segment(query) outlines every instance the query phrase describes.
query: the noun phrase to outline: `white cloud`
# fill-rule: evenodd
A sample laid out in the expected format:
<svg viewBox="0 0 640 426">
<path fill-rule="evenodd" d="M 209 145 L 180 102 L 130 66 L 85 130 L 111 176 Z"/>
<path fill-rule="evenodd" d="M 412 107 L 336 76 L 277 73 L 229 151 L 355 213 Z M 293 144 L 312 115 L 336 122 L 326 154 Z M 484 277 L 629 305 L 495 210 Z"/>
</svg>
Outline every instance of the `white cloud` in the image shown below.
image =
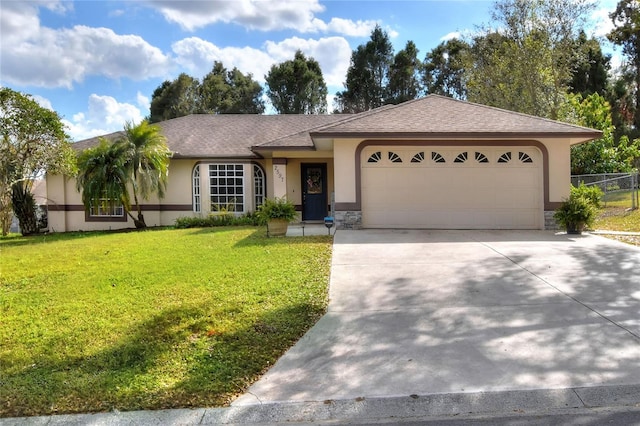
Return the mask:
<svg viewBox="0 0 640 426">
<path fill-rule="evenodd" d="M 454 31 L 456 32 L 451 32 L 441 37 L 440 40 L 441 41 L 445 42 L 454 39 L 461 39 L 462 33 L 458 31 Z"/>
<path fill-rule="evenodd" d="M 316 0 L 266 0 L 262 1 L 244 0 L 222 1 L 183 1 L 149 0 L 148 4 L 157 9 L 169 21 L 176 23 L 186 30 L 191 31 L 219 22 L 239 24 L 249 29 L 266 31 L 284 29 L 294 29 L 304 32 L 314 32 L 326 24 L 314 17 L 315 13 L 322 12 L 325 8 Z"/>
<path fill-rule="evenodd" d="M 47 99 L 39 95 L 32 95 L 33 100 L 35 100 L 41 107 L 54 111 L 54 110 L 50 101 L 50 100 Z"/>
<path fill-rule="evenodd" d="M 136 100 L 139 107 L 143 108 L 144 110 L 148 111 L 150 107 L 150 98 L 144 95 L 139 91 L 138 91 L 136 96 Z"/>
<path fill-rule="evenodd" d="M 159 11 L 167 21 L 174 22 L 186 31 L 192 31 L 216 23 L 233 23 L 251 30 L 268 31 L 290 29 L 303 33 L 334 33 L 347 36 L 367 36 L 376 25 L 376 21 L 362 20 L 355 21 L 348 19 L 334 17 L 328 23 L 314 16 L 324 11 L 325 7 L 316 0 L 259 0 L 210 1 L 148 0 L 148 4 Z M 398 33 L 390 31 L 390 36 L 395 37 Z"/>
<path fill-rule="evenodd" d="M 365 37 L 370 35 L 376 24 L 376 21 L 364 21 L 358 20 L 357 22 L 347 19 L 333 17 L 327 26 L 327 30 L 341 35 L 359 37 Z"/>
<path fill-rule="evenodd" d="M 347 41 L 341 37 L 332 37 L 317 39 L 302 39 L 297 37 L 293 37 L 277 43 L 269 41 L 265 45 L 267 52 L 278 62 L 292 59 L 297 49 L 300 50 L 308 57 L 312 57 L 318 61 L 322 70 L 325 81 L 328 86 L 342 86 L 350 61 L 352 50 Z"/>
<path fill-rule="evenodd" d="M 91 94 L 88 100 L 88 111 L 74 114 L 71 120 L 63 119 L 62 121 L 73 140 L 81 140 L 122 130 L 127 121 L 138 123 L 144 118 L 139 108 L 129 103 L 120 103 L 114 98 L 110 96 L 100 96 L 96 94 Z"/>
<path fill-rule="evenodd" d="M 172 46 L 177 62 L 195 77 L 200 78 L 211 71 L 214 61 L 220 61 L 229 69 L 236 67 L 244 73 L 251 73 L 254 79 L 262 83 L 272 65 L 292 59 L 296 51 L 300 50 L 308 57 L 313 57 L 319 62 L 326 82 L 328 86 L 341 86 L 350 61 L 351 49 L 347 41 L 341 37 L 332 37 L 317 39 L 305 39 L 294 37 L 278 42 L 269 41 L 265 43 L 264 49 L 228 47 L 221 48 L 210 42 L 196 37 L 192 37 L 175 42 Z"/>
<path fill-rule="evenodd" d="M 251 73 L 256 80 L 261 82 L 265 81 L 263 77 L 274 62 L 273 58 L 263 51 L 249 47 L 237 48 L 239 47 L 227 47 L 221 48 L 210 42 L 201 39 L 197 37 L 191 37 L 177 42 L 172 45 L 172 49 L 177 56 L 176 61 L 180 66 L 187 70 L 189 74 L 197 78 L 201 78 L 212 70 L 214 61 L 222 62 L 227 69 L 237 68 L 244 73 Z"/>
<path fill-rule="evenodd" d="M 592 35 L 596 37 L 604 37 L 614 28 L 613 23 L 609 17 L 609 14 L 615 10 L 615 5 L 610 8 L 603 7 L 598 9 L 593 12 L 590 19 L 592 26 Z"/>
<path fill-rule="evenodd" d="M 171 59 L 159 49 L 149 44 L 139 36 L 131 35 L 120 35 L 107 28 L 93 28 L 85 26 L 78 26 L 56 30 L 41 26 L 38 14 L 42 3 L 32 2 L 9 2 L 1 3 L 0 23 L 2 42 L 0 50 L 0 60 L 2 64 L 2 77 L 4 81 L 16 84 L 43 87 L 72 87 L 74 83 L 81 82 L 89 75 L 102 76 L 114 79 L 125 77 L 137 80 L 166 75 L 167 71 L 171 64 Z M 65 12 L 64 3 L 46 3 L 48 7 L 59 13 Z"/>
</svg>

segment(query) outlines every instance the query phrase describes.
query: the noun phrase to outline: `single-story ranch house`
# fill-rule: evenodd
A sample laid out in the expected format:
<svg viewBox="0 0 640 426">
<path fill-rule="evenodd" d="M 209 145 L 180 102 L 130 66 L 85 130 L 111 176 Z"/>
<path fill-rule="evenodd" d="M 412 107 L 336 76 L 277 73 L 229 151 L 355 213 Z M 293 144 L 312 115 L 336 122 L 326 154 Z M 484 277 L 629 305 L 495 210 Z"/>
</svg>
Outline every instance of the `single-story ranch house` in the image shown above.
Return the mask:
<svg viewBox="0 0 640 426">
<path fill-rule="evenodd" d="M 297 205 L 301 221 L 316 221 L 333 214 L 338 228 L 541 229 L 551 224 L 553 211 L 570 193 L 570 146 L 600 137 L 600 131 L 429 94 L 424 98 L 356 114 L 337 115 L 191 115 L 159 123 L 172 153 L 166 198 L 149 200 L 142 206 L 148 226 L 171 226 L 177 217 L 207 215 L 221 206 L 240 214 L 254 211 L 266 197 L 286 197 Z M 74 179 L 61 176 L 47 176 L 49 230 L 53 232 L 133 227 L 133 222 L 118 208 L 84 210 Z M 98 138 L 76 143 L 78 149 L 96 145 Z M 105 137 L 115 138 L 117 133 Z"/>
</svg>

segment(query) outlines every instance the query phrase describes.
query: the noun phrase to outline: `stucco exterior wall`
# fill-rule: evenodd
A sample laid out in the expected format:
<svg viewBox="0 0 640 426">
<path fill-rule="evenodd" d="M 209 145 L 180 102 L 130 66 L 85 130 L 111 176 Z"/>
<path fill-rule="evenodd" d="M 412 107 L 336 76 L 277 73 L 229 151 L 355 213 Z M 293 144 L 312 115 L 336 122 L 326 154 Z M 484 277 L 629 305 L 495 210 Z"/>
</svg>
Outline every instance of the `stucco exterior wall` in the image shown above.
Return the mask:
<svg viewBox="0 0 640 426">
<path fill-rule="evenodd" d="M 364 139 L 336 139 L 334 142 L 334 162 L 335 194 L 335 200 L 336 204 L 343 203 L 356 203 L 356 181 L 355 158 L 355 153 L 358 146 Z"/>
<path fill-rule="evenodd" d="M 570 192 L 570 177 L 571 173 L 570 150 L 570 143 L 569 139 L 543 139 L 539 140 L 546 146 L 549 154 L 549 203 L 559 203 L 569 196 Z"/>
</svg>

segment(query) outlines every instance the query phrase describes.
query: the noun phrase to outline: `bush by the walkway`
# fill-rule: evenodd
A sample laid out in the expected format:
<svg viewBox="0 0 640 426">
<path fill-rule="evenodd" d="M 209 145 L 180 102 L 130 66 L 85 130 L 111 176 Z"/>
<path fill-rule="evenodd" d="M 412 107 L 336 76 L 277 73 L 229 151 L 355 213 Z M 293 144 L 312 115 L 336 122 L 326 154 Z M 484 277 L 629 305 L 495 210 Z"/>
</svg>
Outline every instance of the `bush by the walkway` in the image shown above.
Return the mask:
<svg viewBox="0 0 640 426">
<path fill-rule="evenodd" d="M 241 216 L 236 216 L 232 214 L 212 214 L 205 217 L 181 217 L 175 220 L 175 228 L 180 229 L 203 227 L 234 226 L 259 226 L 261 222 L 254 213 L 249 213 Z"/>
</svg>

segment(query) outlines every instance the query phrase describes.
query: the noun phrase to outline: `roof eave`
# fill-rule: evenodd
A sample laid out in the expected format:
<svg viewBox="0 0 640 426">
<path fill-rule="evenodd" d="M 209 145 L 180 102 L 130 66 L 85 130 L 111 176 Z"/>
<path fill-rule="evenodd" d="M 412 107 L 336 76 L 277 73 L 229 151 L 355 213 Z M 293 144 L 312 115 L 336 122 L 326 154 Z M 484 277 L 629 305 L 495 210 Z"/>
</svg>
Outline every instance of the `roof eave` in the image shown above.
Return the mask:
<svg viewBox="0 0 640 426">
<path fill-rule="evenodd" d="M 585 142 L 602 137 L 602 132 L 588 132 L 583 132 L 388 132 L 321 132 L 311 133 L 311 137 L 336 138 L 366 138 L 395 139 L 399 138 L 408 139 L 431 139 L 438 138 L 443 139 L 466 138 L 480 138 L 484 139 L 491 138 L 507 139 L 522 138 L 530 139 L 547 138 L 565 138 L 580 139 Z"/>
<path fill-rule="evenodd" d="M 263 146 L 259 145 L 257 146 L 252 146 L 250 150 L 254 151 L 316 151 L 316 148 L 312 146 Z"/>
<path fill-rule="evenodd" d="M 211 154 L 197 155 L 199 154 L 181 154 L 177 152 L 174 152 L 172 158 L 175 159 L 230 159 L 249 160 L 253 159 L 262 158 L 257 154 L 253 154 L 249 155 L 245 154 L 238 155 L 230 154 L 219 155 Z"/>
</svg>

